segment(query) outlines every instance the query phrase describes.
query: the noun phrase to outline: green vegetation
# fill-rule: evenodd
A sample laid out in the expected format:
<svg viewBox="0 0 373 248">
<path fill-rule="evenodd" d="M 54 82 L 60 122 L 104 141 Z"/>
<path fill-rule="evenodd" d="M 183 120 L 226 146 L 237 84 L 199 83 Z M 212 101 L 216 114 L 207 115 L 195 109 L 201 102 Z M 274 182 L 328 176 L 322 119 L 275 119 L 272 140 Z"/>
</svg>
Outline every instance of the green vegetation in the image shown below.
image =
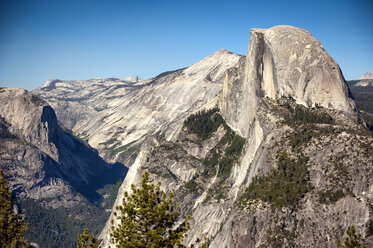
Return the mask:
<svg viewBox="0 0 373 248">
<path fill-rule="evenodd" d="M 10 133 L 8 129 L 9 124 L 6 121 L 1 115 L 0 118 L 0 138 L 7 139 L 12 139 L 16 138 L 16 136 Z"/>
<path fill-rule="evenodd" d="M 243 147 L 245 143 L 245 139 L 234 132 L 229 126 L 224 123 L 224 127 L 226 131 L 225 135 L 221 139 L 218 143 L 207 155 L 202 161 L 203 175 L 205 177 L 211 177 L 217 174 L 218 178 L 217 184 L 209 189 L 208 194 L 205 201 L 215 198 L 216 200 L 220 200 L 226 198 L 225 192 L 227 188 L 226 181 L 230 175 L 233 164 L 239 160 Z"/>
<path fill-rule="evenodd" d="M 346 231 L 347 236 L 346 237 L 343 244 L 342 243 L 339 239 L 337 242 L 337 247 L 340 248 L 367 248 L 366 244 L 365 246 L 365 241 L 363 238 L 361 234 L 356 234 L 356 231 L 354 227 L 353 226 L 349 226 Z"/>
<path fill-rule="evenodd" d="M 338 131 L 331 126 L 329 125 L 321 127 L 315 124 L 302 124 L 296 128 L 296 131 L 287 137 L 290 147 L 291 148 L 293 152 L 299 152 L 303 149 L 304 145 L 307 145 L 312 139 L 313 138 L 319 139 L 322 135 L 323 136 L 335 135 Z"/>
<path fill-rule="evenodd" d="M 208 177 L 214 176 L 216 173 L 216 168 L 218 164 L 218 176 L 222 179 L 226 179 L 230 174 L 233 163 L 238 161 L 243 148 L 245 142 L 244 138 L 238 135 L 224 122 L 224 127 L 226 131 L 225 135 L 221 138 L 217 145 L 212 149 L 202 161 L 202 163 L 204 170 L 203 174 Z"/>
<path fill-rule="evenodd" d="M 110 214 L 106 209 L 111 209 L 113 205 L 119 188 L 123 179 L 123 176 L 115 183 L 111 184 L 107 184 L 103 187 L 97 190 L 98 194 L 105 196 L 95 202 L 84 203 L 80 203 L 70 208 L 61 207 L 54 209 L 46 209 L 40 205 L 44 202 L 40 200 L 24 199 L 19 201 L 20 205 L 25 211 L 25 220 L 31 224 L 29 229 L 26 233 L 26 237 L 27 239 L 37 243 L 43 248 L 66 247 L 76 246 L 77 238 L 84 228 L 88 228 L 97 236 L 102 229 Z"/>
<path fill-rule="evenodd" d="M 204 201 L 204 202 L 208 202 L 209 200 L 213 198 L 218 201 L 223 200 L 221 199 L 226 199 L 226 191 L 228 188 L 225 181 L 223 180 L 219 180 L 214 186 L 209 188 L 208 193 Z"/>
<path fill-rule="evenodd" d="M 187 118 L 184 124 L 188 129 L 191 132 L 196 134 L 203 140 L 210 138 L 213 133 L 222 125 L 225 129 L 225 133 L 216 146 L 210 150 L 206 157 L 201 160 L 202 166 L 201 175 L 205 178 L 210 178 L 216 175 L 218 176 L 218 181 L 208 192 L 207 201 L 212 198 L 219 200 L 225 198 L 225 192 L 227 188 L 226 181 L 230 175 L 233 164 L 239 160 L 245 142 L 244 138 L 238 135 L 227 125 L 222 117 L 218 112 L 218 108 L 215 108 L 205 111 L 204 110 Z M 192 192 L 198 189 L 198 185 L 193 179 L 184 186 Z"/>
<path fill-rule="evenodd" d="M 333 189 L 334 189 L 334 193 L 328 195 L 330 196 L 329 200 L 332 204 L 333 203 L 335 199 L 336 201 L 344 195 L 349 194 L 353 195 L 352 191 L 351 190 L 348 185 L 352 180 L 351 174 L 349 170 L 350 165 L 347 164 L 343 161 L 347 158 L 346 153 L 341 152 L 336 154 L 332 160 L 329 161 L 333 164 L 329 167 L 330 171 L 328 170 L 325 174 L 326 178 L 330 183 Z M 320 196 L 320 203 L 324 203 L 322 196 Z M 343 193 L 338 193 L 336 189 L 340 189 L 338 190 L 345 192 L 342 194 Z"/>
<path fill-rule="evenodd" d="M 360 110 L 363 117 L 367 124 L 369 129 L 373 132 L 373 87 L 367 88 L 369 87 L 353 87 L 351 88 L 354 99 L 358 109 Z"/>
<path fill-rule="evenodd" d="M 365 111 L 369 113 L 373 113 L 373 92 L 354 92 L 353 95 L 355 99 L 355 101 L 359 109 Z"/>
<path fill-rule="evenodd" d="M 267 233 L 266 243 L 265 243 L 258 247 L 260 248 L 275 247 L 296 247 L 295 243 L 296 235 L 295 230 L 289 230 L 285 229 L 283 225 L 277 225 L 272 228 L 268 228 Z"/>
<path fill-rule="evenodd" d="M 218 108 L 214 108 L 207 111 L 203 110 L 195 114 L 190 115 L 184 122 L 184 126 L 188 128 L 190 132 L 194 133 L 203 140 L 204 140 L 210 137 L 212 133 L 214 133 L 218 128 L 224 121 L 221 115 L 217 114 L 218 110 Z"/>
<path fill-rule="evenodd" d="M 174 207 L 172 201 L 174 194 L 171 192 L 168 196 L 160 190 L 160 182 L 156 185 L 149 183 L 149 175 L 145 171 L 140 189 L 132 185 L 133 194 L 129 195 L 126 191 L 121 206 L 117 206 L 117 210 L 114 214 L 119 221 L 118 226 L 114 225 L 114 220 L 112 220 L 112 231 L 110 235 L 114 244 L 119 248 L 122 247 L 167 247 L 171 248 L 176 246 L 180 246 L 189 228 L 189 223 L 190 217 L 179 225 L 175 226 L 180 214 L 178 208 Z"/>
<path fill-rule="evenodd" d="M 108 140 L 104 142 L 100 143 L 99 144 L 99 145 L 103 145 L 108 146 L 118 142 L 120 141 L 116 140 L 118 139 L 114 137 L 112 138 L 111 138 Z"/>
<path fill-rule="evenodd" d="M 190 192 L 195 192 L 199 190 L 200 189 L 202 188 L 196 183 L 195 179 L 193 179 L 191 180 L 186 183 L 185 183 L 184 187 Z"/>
<path fill-rule="evenodd" d="M 25 241 L 24 236 L 28 228 L 28 224 L 25 223 L 22 217 L 22 210 L 17 214 L 13 211 L 14 203 L 14 197 L 11 193 L 6 180 L 4 174 L 2 170 L 0 170 L 0 247 L 17 248 L 29 247 L 28 242 Z"/>
<path fill-rule="evenodd" d="M 50 248 L 55 247 L 67 247 L 76 246 L 76 239 L 83 229 L 83 228 L 88 226 L 93 233 L 98 234 L 109 216 L 109 214 L 98 207 L 91 205 L 79 204 L 71 208 L 66 208 L 62 207 L 55 209 L 47 209 L 39 205 L 41 201 L 36 201 L 29 199 L 19 201 L 22 208 L 24 208 L 26 213 L 25 220 L 32 224 L 26 234 L 27 238 L 37 243 L 42 247 Z"/>
<path fill-rule="evenodd" d="M 330 190 L 320 191 L 319 194 L 319 202 L 323 204 L 331 203 L 335 203 L 336 202 L 340 199 L 345 197 L 346 195 L 343 190 L 339 189 L 335 190 Z"/>
<path fill-rule="evenodd" d="M 123 161 L 128 158 L 130 158 L 133 160 L 135 160 L 140 150 L 141 144 L 133 145 L 132 141 L 131 143 L 127 144 L 127 145 L 112 149 L 111 154 L 113 156 L 116 154 L 120 153 L 120 155 L 119 155 L 122 161 Z"/>
<path fill-rule="evenodd" d="M 237 161 L 238 161 L 245 143 L 245 139 L 242 137 L 234 133 L 230 128 L 226 128 L 227 132 L 226 134 L 229 138 L 227 139 L 227 143 L 222 143 L 224 144 L 228 144 L 228 146 L 224 151 L 224 156 L 222 156 L 219 160 L 219 165 L 218 176 L 223 179 L 225 179 L 229 177 L 233 163 Z M 222 140 L 223 139 L 227 136 L 223 136 Z"/>
<path fill-rule="evenodd" d="M 296 122 L 297 123 L 316 123 L 329 124 L 333 124 L 334 122 L 333 118 L 329 115 L 327 113 L 317 112 L 315 108 L 311 109 L 305 107 L 301 105 L 296 105 L 295 109 L 289 117 L 290 122 L 292 120 Z"/>
<path fill-rule="evenodd" d="M 216 165 L 218 165 L 219 161 L 219 159 L 221 156 L 218 152 L 216 148 L 213 148 L 202 161 L 203 175 L 203 176 L 208 177 L 213 177 L 216 173 Z"/>
<path fill-rule="evenodd" d="M 101 188 L 96 191 L 99 195 L 104 196 L 102 201 L 100 200 L 94 204 L 104 207 L 109 208 L 111 208 L 114 204 L 115 200 L 117 196 L 117 192 L 122 183 L 124 179 L 124 177 L 120 177 L 117 181 L 116 183 L 112 183 L 106 184 Z"/>
<path fill-rule="evenodd" d="M 296 104 L 294 98 L 289 98 L 283 97 L 278 101 L 279 107 L 273 105 L 273 110 L 284 118 L 284 124 L 292 126 L 302 124 L 316 123 L 321 124 L 334 124 L 334 119 L 328 114 L 324 108 L 317 106 L 313 108 L 308 108 L 300 104 Z"/>
<path fill-rule="evenodd" d="M 285 206 L 295 206 L 298 202 L 312 187 L 309 181 L 309 172 L 307 168 L 308 157 L 304 156 L 300 156 L 296 159 L 290 158 L 286 152 L 280 152 L 277 162 L 277 169 L 273 169 L 268 175 L 254 178 L 246 191 L 241 198 L 241 203 L 245 203 L 249 200 L 259 199 L 272 205 L 277 208 L 281 208 Z"/>
<path fill-rule="evenodd" d="M 98 248 L 98 241 L 94 236 L 93 234 L 89 233 L 87 228 L 85 228 L 83 233 L 78 236 L 78 241 L 77 248 Z"/>
</svg>

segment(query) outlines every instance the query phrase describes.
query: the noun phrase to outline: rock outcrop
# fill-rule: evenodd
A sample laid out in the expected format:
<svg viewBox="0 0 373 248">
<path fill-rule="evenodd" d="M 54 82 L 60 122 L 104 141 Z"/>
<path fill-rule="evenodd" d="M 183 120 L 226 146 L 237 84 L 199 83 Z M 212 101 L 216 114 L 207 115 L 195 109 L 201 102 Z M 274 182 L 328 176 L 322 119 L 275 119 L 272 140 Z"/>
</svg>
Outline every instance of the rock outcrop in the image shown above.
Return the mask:
<svg viewBox="0 0 373 248">
<path fill-rule="evenodd" d="M 99 151 L 101 156 L 112 162 L 119 161 L 130 165 L 135 160 L 130 157 L 138 153 L 138 148 L 148 134 L 161 132 L 170 140 L 177 132 L 184 119 L 192 113 L 206 106 L 214 107 L 219 96 L 226 71 L 230 68 L 235 67 L 242 56 L 231 53 L 226 50 L 222 50 L 215 53 L 186 69 L 163 73 L 152 79 L 135 82 L 108 79 L 104 80 L 94 79 L 86 81 L 70 81 L 50 80 L 42 87 L 33 92 L 47 100 L 56 111 L 59 120 L 76 135 L 87 141 L 90 145 Z"/>
<path fill-rule="evenodd" d="M 51 81 L 35 91 L 53 106 L 64 125 L 85 139 L 109 161 L 126 161 L 131 167 L 119 190 L 115 205 L 121 204 L 124 191 L 130 191 L 131 184 L 139 185 L 142 172 L 148 170 L 152 181 L 161 181 L 163 191 L 175 191 L 176 204 L 181 206 L 181 212 L 191 214 L 193 218 L 188 236 L 185 241 L 187 245 L 198 244 L 198 240 L 209 239 L 209 247 L 310 247 L 335 247 L 337 240 L 341 240 L 347 227 L 352 226 L 372 244 L 372 201 L 373 159 L 369 152 L 372 148 L 373 137 L 359 122 L 360 116 L 338 65 L 326 52 L 320 43 L 305 30 L 288 26 L 277 26 L 266 30 L 252 29 L 247 57 L 235 55 L 225 50 L 219 51 L 188 68 L 161 74 L 153 79 L 131 83 L 119 80 Z M 203 138 L 183 122 L 192 114 L 197 119 L 211 118 L 218 127 Z M 111 219 L 115 219 L 112 213 L 100 235 L 104 247 L 109 247 Z"/>
<path fill-rule="evenodd" d="M 113 185 L 124 178 L 127 169 L 121 164 L 108 164 L 102 158 L 98 156 L 98 152 L 63 128 L 59 126 L 54 109 L 39 97 L 23 89 L 16 89 L 0 88 L 0 170 L 4 171 L 9 186 L 16 197 L 17 202 L 24 212 L 26 221 L 31 225 L 26 238 L 43 247 L 68 247 L 76 241 L 76 232 L 83 225 L 97 231 L 103 227 L 104 221 L 108 214 L 106 208 L 111 207 L 114 196 L 118 190 Z M 84 209 L 83 213 L 78 209 Z"/>
<path fill-rule="evenodd" d="M 248 129 L 254 119 L 257 105 L 261 98 L 269 98 L 275 100 L 285 97 L 292 97 L 298 103 L 308 107 L 322 106 L 326 108 L 338 110 L 348 118 L 354 120 L 358 120 L 358 113 L 354 102 L 349 94 L 347 85 L 338 65 L 326 52 L 320 43 L 312 37 L 310 33 L 302 29 L 289 26 L 277 26 L 269 29 L 252 29 L 246 61 L 239 69 L 234 69 L 227 74 L 220 106 L 224 117 L 233 127 L 238 129 L 243 135 L 247 137 Z"/>
<path fill-rule="evenodd" d="M 0 102 L 2 103 L 0 107 L 0 112 L 2 116 L 7 122 L 11 124 L 9 131 L 18 135 L 22 139 L 33 144 L 45 153 L 57 161 L 59 160 L 58 153 L 54 140 L 56 139 L 57 127 L 57 121 L 56 116 L 53 110 L 45 101 L 23 89 L 1 89 Z"/>
<path fill-rule="evenodd" d="M 329 56 L 318 41 L 311 36 L 309 32 L 295 27 L 285 26 L 277 26 L 267 30 L 253 29 L 251 33 L 252 39 L 257 39 L 252 46 L 262 49 L 262 58 L 258 59 L 248 54 L 248 60 L 255 60 L 257 72 L 260 76 L 261 82 L 258 81 L 263 97 L 268 97 L 272 99 L 277 99 L 282 96 L 293 97 L 297 103 L 310 107 L 317 105 L 341 111 L 351 118 L 356 118 L 356 109 L 352 100 L 348 94 L 348 89 L 338 64 Z"/>
<path fill-rule="evenodd" d="M 16 89 L 0 88 L 0 114 L 4 135 L 2 145 L 4 149 L 2 153 L 0 167 L 4 170 L 13 190 L 23 198 L 42 199 L 52 199 L 49 203 L 45 202 L 45 205 L 55 208 L 61 206 L 71 206 L 78 201 L 84 201 L 85 199 L 77 195 L 78 192 L 89 199 L 88 194 L 92 194 L 99 183 L 94 182 L 100 175 L 120 167 L 107 164 L 98 156 L 97 152 L 64 130 L 58 125 L 56 115 L 52 107 L 39 97 L 23 89 Z M 124 165 L 120 171 L 125 171 Z M 57 199 L 61 200 L 60 204 Z"/>
<path fill-rule="evenodd" d="M 337 239 L 342 238 L 343 231 L 337 231 L 353 224 L 361 232 L 369 222 L 371 214 L 368 207 L 373 192 L 369 185 L 370 177 L 358 182 L 358 175 L 349 181 L 345 178 L 340 181 L 349 186 L 345 189 L 333 188 L 337 192 L 343 192 L 336 202 L 320 200 L 317 195 L 330 190 L 329 175 L 318 172 L 328 166 L 338 173 L 340 169 L 329 163 L 340 156 L 334 156 L 331 147 L 327 149 L 328 143 L 341 144 L 346 136 L 331 136 L 326 133 L 324 138 L 318 137 L 312 145 L 307 141 L 298 144 L 300 149 L 304 149 L 303 153 L 292 152 L 289 139 L 300 135 L 291 122 L 284 124 L 282 118 L 288 119 L 287 111 L 302 111 L 313 117 L 306 117 L 315 133 L 323 133 L 322 124 L 340 122 L 332 132 L 345 132 L 348 137 L 357 136 L 344 128 L 351 127 L 358 129 L 357 122 L 359 115 L 337 63 L 327 54 L 319 42 L 306 31 L 298 28 L 286 26 L 279 26 L 266 30 L 252 29 L 247 58 L 239 58 L 237 65 L 226 70 L 218 103 L 221 114 L 230 128 L 246 139 L 242 149 L 240 159 L 226 167 L 225 161 L 227 154 L 219 147 L 225 134 L 232 131 L 220 129 L 208 140 L 202 146 L 213 147 L 210 151 L 220 151 L 219 164 L 209 164 L 214 153 L 204 152 L 197 148 L 201 141 L 182 125 L 170 140 L 159 135 L 151 137 L 143 145 L 139 155 L 121 187 L 116 204 L 120 204 L 124 190 L 129 192 L 131 183 L 138 184 L 144 170 L 149 170 L 153 181 L 161 180 L 164 191 L 175 190 L 178 202 L 184 212 L 192 213 L 193 218 L 192 227 L 186 240 L 189 245 L 208 236 L 210 240 L 210 247 L 226 247 L 269 246 L 274 245 L 273 240 L 286 246 L 299 246 L 303 244 L 316 244 L 320 247 L 334 247 Z M 310 182 L 318 188 L 308 193 L 296 208 L 285 206 L 279 211 L 272 207 L 270 203 L 263 201 L 246 202 L 245 193 L 255 177 L 264 177 L 276 169 L 280 152 L 287 152 L 296 158 L 303 155 L 312 161 L 305 165 L 311 173 Z M 361 170 L 373 171 L 372 156 L 368 157 L 362 164 L 353 159 L 353 154 L 345 154 L 350 161 L 354 161 Z M 363 198 L 360 208 L 359 213 L 347 214 L 343 223 L 341 214 Z M 315 225 L 308 220 L 318 218 L 317 227 L 310 232 L 295 226 L 301 220 L 305 226 Z M 109 220 L 100 237 L 104 239 L 104 248 L 108 245 L 108 235 L 111 225 Z M 324 207 L 315 218 L 314 209 L 321 203 Z M 335 212 L 326 210 L 333 204 L 340 206 Z M 359 151 L 358 147 L 351 144 L 352 153 L 367 152 Z M 353 191 L 355 198 L 349 198 L 345 193 Z M 284 219 L 282 226 L 278 231 L 278 219 Z M 318 152 L 318 146 L 325 147 L 325 152 Z M 236 206 L 244 201 L 244 209 Z M 223 174 L 222 165 L 230 175 Z M 329 238 L 326 243 L 323 238 L 324 233 Z M 364 138 L 364 144 L 372 138 Z M 212 169 L 216 174 L 208 176 Z M 203 160 L 202 165 L 196 158 Z M 290 107 L 284 109 L 282 104 Z M 293 121 L 298 123 L 297 116 Z M 190 147 L 194 143 L 196 147 Z"/>
</svg>

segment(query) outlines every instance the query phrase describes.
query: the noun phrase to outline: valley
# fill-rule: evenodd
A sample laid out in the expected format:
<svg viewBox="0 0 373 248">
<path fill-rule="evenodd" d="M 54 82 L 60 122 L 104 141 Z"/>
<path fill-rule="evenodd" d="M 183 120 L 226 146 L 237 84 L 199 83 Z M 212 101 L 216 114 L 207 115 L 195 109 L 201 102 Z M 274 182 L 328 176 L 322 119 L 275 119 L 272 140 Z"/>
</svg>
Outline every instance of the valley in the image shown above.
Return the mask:
<svg viewBox="0 0 373 248">
<path fill-rule="evenodd" d="M 1 142 L 0 167 L 4 172 L 21 208 L 25 210 L 25 220 L 31 224 L 26 238 L 42 247 L 69 247 L 75 245 L 77 235 L 86 227 L 100 239 L 102 248 L 112 246 L 110 239 L 111 219 L 116 226 L 113 209 L 122 202 L 124 192 L 141 183 L 141 175 L 147 170 L 151 182 L 161 182 L 161 188 L 165 193 L 173 192 L 183 218 L 191 214 L 191 227 L 184 241 L 185 246 L 198 245 L 207 240 L 207 247 L 336 247 L 338 240 L 343 240 L 346 231 L 350 226 L 363 236 L 368 247 L 373 245 L 373 131 L 373 97 L 369 78 L 346 82 L 338 65 L 308 31 L 290 26 L 276 26 L 268 29 L 252 29 L 247 55 L 243 56 L 224 50 L 220 50 L 187 68 L 162 73 L 149 80 L 122 80 L 114 78 L 69 81 L 50 79 L 42 86 L 32 92 L 21 89 L 0 88 L 0 136 Z"/>
</svg>

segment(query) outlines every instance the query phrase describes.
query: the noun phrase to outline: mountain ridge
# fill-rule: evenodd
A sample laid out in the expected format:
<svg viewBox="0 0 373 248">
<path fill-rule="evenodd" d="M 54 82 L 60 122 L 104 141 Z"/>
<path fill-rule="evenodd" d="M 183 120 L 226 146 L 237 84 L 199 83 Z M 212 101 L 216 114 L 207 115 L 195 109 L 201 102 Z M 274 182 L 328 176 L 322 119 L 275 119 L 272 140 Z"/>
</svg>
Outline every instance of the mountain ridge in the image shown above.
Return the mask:
<svg viewBox="0 0 373 248">
<path fill-rule="evenodd" d="M 26 233 L 28 239 L 44 247 L 66 246 L 68 242 L 75 242 L 77 229 L 81 222 L 88 224 L 85 216 L 78 221 L 73 219 L 79 215 L 75 211 L 83 206 L 91 211 L 101 212 L 100 215 L 105 216 L 105 209 L 97 207 L 95 202 L 106 202 L 103 196 L 109 192 L 98 193 L 97 190 L 108 184 L 114 184 L 126 174 L 126 168 L 120 164 L 109 164 L 103 161 L 95 150 L 59 126 L 53 108 L 46 101 L 23 89 L 16 89 L 0 88 L 0 124 L 1 136 L 0 168 L 5 174 L 9 185 L 16 197 L 18 202 L 25 211 L 26 221 L 31 222 L 30 231 Z M 52 237 L 60 243 L 46 243 L 46 239 L 51 242 Z M 55 223 L 58 217 L 66 223 Z M 103 223 L 94 223 L 96 229 Z M 64 233 L 65 237 L 61 239 L 59 232 Z M 53 234 L 48 236 L 48 232 L 52 232 Z"/>
<path fill-rule="evenodd" d="M 269 230 L 276 227 L 276 223 L 271 222 L 268 211 L 273 209 L 278 217 L 285 218 L 282 212 L 289 213 L 295 211 L 285 205 L 283 211 L 277 211 L 269 204 L 259 200 L 259 204 L 264 205 L 264 209 L 257 205 L 248 204 L 255 213 L 254 220 L 241 222 L 245 217 L 245 213 L 234 205 L 257 176 L 265 177 L 276 168 L 277 159 L 271 159 L 269 148 L 275 145 L 274 140 L 285 143 L 284 150 L 274 153 L 289 152 L 295 164 L 301 163 L 312 171 L 318 168 L 309 162 L 300 162 L 295 156 L 301 156 L 287 144 L 286 135 L 292 134 L 294 140 L 300 133 L 289 123 L 282 123 L 280 113 L 298 111 L 307 117 L 299 125 L 310 125 L 321 137 L 330 135 L 322 127 L 324 119 L 330 129 L 333 125 L 350 127 L 358 128 L 359 114 L 355 105 L 348 92 L 347 86 L 337 64 L 325 51 L 320 44 L 306 32 L 296 28 L 280 26 L 264 31 L 252 30 L 250 39 L 248 55 L 240 60 L 236 67 L 228 69 L 225 76 L 220 98 L 217 102 L 221 109 L 220 113 L 228 126 L 246 139 L 239 161 L 228 162 L 231 156 L 216 145 L 210 152 L 217 149 L 221 155 L 208 154 L 203 159 L 202 165 L 195 164 L 194 159 L 187 159 L 188 153 L 184 155 L 177 147 L 186 147 L 185 140 L 177 136 L 171 140 L 154 137 L 157 141 L 152 143 L 144 143 L 142 151 L 129 171 L 130 177 L 124 180 L 121 191 L 129 190 L 129 184 L 138 184 L 143 171 L 148 170 L 153 181 L 161 181 L 165 191 L 174 190 L 179 197 L 177 202 L 186 213 L 191 213 L 193 217 L 192 227 L 185 242 L 189 245 L 208 236 L 210 247 L 245 247 L 249 244 L 255 246 L 267 244 L 271 246 L 271 234 L 288 244 L 312 243 L 324 248 L 326 244 L 315 235 L 306 236 L 301 240 L 284 236 L 282 229 L 273 234 Z M 316 174 L 308 179 L 313 185 L 321 177 L 324 185 L 305 196 L 311 203 L 313 209 L 320 201 L 313 196 L 329 190 L 329 178 Z M 361 209 L 365 213 L 361 220 L 355 220 L 357 216 L 349 215 L 350 221 L 363 230 L 369 219 L 369 196 L 366 196 Z M 329 222 L 328 216 L 325 221 L 320 220 L 319 229 L 334 236 L 327 246 L 332 246 L 343 233 L 331 231 L 329 224 L 334 231 L 336 223 Z M 256 239 L 252 229 L 255 216 L 263 216 L 260 220 L 260 238 Z M 303 200 L 299 198 L 300 204 L 298 211 L 303 220 L 311 217 Z M 104 239 L 104 248 L 109 245 L 108 231 L 110 224 L 109 220 L 100 237 Z M 176 157 L 173 162 L 166 160 L 161 164 L 152 159 L 154 151 L 161 158 Z M 310 90 L 298 91 L 288 87 L 287 80 L 293 80 L 293 87 L 309 87 Z M 283 36 L 283 42 L 280 47 L 270 41 L 278 36 Z M 320 72 L 313 82 L 307 82 L 307 75 Z M 176 171 L 173 164 L 182 165 L 179 161 L 189 161 L 189 166 L 185 165 Z M 356 198 L 350 200 L 344 197 L 347 190 L 341 189 L 344 201 L 356 204 Z M 208 168 L 216 173 L 210 177 L 200 172 Z M 195 185 L 196 191 L 185 191 L 190 182 Z M 297 68 L 300 75 L 292 79 L 293 68 Z M 286 224 L 293 228 L 295 218 L 290 218 Z M 306 40 L 299 47 L 292 45 L 300 39 Z M 359 185 L 365 189 L 369 186 L 367 179 Z M 372 170 L 371 156 L 368 160 L 367 170 Z M 298 49 L 300 54 L 292 57 L 292 49 Z M 317 142 L 309 152 L 317 152 Z M 309 48 L 316 49 L 312 54 L 306 52 Z M 172 147 L 170 151 L 164 150 L 163 146 Z M 338 144 L 341 138 L 331 138 Z M 187 172 L 194 172 L 193 177 L 187 176 Z M 219 174 L 226 170 L 229 175 Z M 313 139 L 305 138 L 307 144 Z M 289 111 L 280 105 L 289 106 Z M 305 161 L 312 160 L 309 154 Z M 329 216 L 326 211 L 319 214 Z M 288 64 L 289 59 L 296 62 Z M 312 45 L 308 48 L 308 39 Z M 321 160 L 323 165 L 329 162 Z M 371 189 L 365 193 L 371 195 Z M 268 31 L 271 37 L 265 36 Z M 322 120 L 320 124 L 316 120 L 318 119 Z M 177 134 L 183 136 L 182 131 Z M 253 243 L 247 239 L 254 239 Z M 193 141 L 198 145 L 198 140 Z"/>
<path fill-rule="evenodd" d="M 360 80 L 369 79 L 373 79 L 373 73 L 369 72 L 365 73 L 360 77 Z"/>
<path fill-rule="evenodd" d="M 34 92 L 48 101 L 56 110 L 59 119 L 64 121 L 63 125 L 72 130 L 72 132 L 88 142 L 91 146 L 99 150 L 101 156 L 111 162 L 119 161 L 123 163 L 134 161 L 129 156 L 124 155 L 127 144 L 131 147 L 142 142 L 145 134 L 164 130 L 166 136 L 172 137 L 174 132 L 178 132 L 172 128 L 178 126 L 187 115 L 207 104 L 213 105 L 218 92 L 223 80 L 225 70 L 235 65 L 241 57 L 224 50 L 220 50 L 188 68 L 160 74 L 155 78 L 128 85 L 116 82 L 101 84 L 97 87 L 91 81 L 79 81 L 57 82 L 60 88 L 52 90 L 37 89 Z M 112 153 L 116 153 L 113 159 Z M 69 89 L 70 85 L 75 88 Z M 144 113 L 143 117 L 138 115 Z M 206 93 L 206 99 L 203 98 Z"/>
<path fill-rule="evenodd" d="M 128 174 L 119 188 L 114 207 L 121 203 L 124 191 L 129 191 L 131 184 L 139 185 L 142 173 L 148 171 L 152 182 L 161 181 L 164 192 L 175 191 L 175 203 L 181 207 L 181 213 L 191 214 L 193 218 L 185 244 L 190 245 L 208 238 L 208 247 L 279 247 L 309 247 L 309 243 L 319 247 L 335 247 L 337 240 L 342 240 L 346 229 L 353 225 L 369 244 L 373 244 L 372 197 L 373 159 L 369 152 L 372 148 L 373 136 L 362 124 L 362 120 L 339 66 L 326 52 L 322 46 L 307 30 L 289 26 L 276 26 L 269 29 L 252 29 L 247 56 L 236 55 L 226 50 L 218 51 L 188 68 L 163 73 L 152 79 L 131 83 L 115 79 L 100 80 L 50 81 L 33 92 L 44 99 L 55 109 L 59 123 L 87 142 L 108 162 L 120 162 L 130 167 Z M 100 234 L 105 248 L 110 245 L 111 214 Z M 207 122 L 214 126 L 206 133 L 199 124 Z"/>
</svg>

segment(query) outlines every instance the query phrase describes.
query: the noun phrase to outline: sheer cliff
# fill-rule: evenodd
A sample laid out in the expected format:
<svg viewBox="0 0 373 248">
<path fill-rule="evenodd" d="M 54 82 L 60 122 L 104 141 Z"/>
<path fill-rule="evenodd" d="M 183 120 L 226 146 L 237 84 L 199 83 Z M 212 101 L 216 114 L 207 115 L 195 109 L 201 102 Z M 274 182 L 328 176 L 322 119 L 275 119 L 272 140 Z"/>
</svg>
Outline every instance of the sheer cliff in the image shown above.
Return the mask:
<svg viewBox="0 0 373 248">
<path fill-rule="evenodd" d="M 360 117 L 338 65 L 308 32 L 295 27 L 279 26 L 266 30 L 252 29 L 247 56 L 226 71 L 217 104 L 220 110 L 206 107 L 204 111 L 193 115 L 180 125 L 179 131 L 170 139 L 161 135 L 148 135 L 119 192 L 116 204 L 120 204 L 124 190 L 129 192 L 131 183 L 138 184 L 144 170 L 150 171 L 154 181 L 162 181 L 163 190 L 176 192 L 178 205 L 182 206 L 182 212 L 193 215 L 192 227 L 186 241 L 190 246 L 207 237 L 210 247 L 274 247 L 278 246 L 293 247 L 335 247 L 338 240 L 342 239 L 347 226 L 353 226 L 371 243 L 372 203 L 372 156 L 370 155 L 372 136 L 360 122 Z M 217 122 L 218 128 L 205 137 L 201 137 L 190 124 L 207 118 Z M 101 234 L 105 248 L 109 242 L 110 221 Z"/>
<path fill-rule="evenodd" d="M 278 26 L 268 29 L 252 29 L 247 56 L 239 56 L 222 49 L 188 68 L 161 74 L 153 79 L 135 82 L 130 82 L 113 79 L 80 81 L 51 80 L 34 92 L 47 100 L 55 110 L 61 124 L 96 148 L 107 161 L 120 161 L 129 166 L 129 171 L 119 190 L 114 206 L 121 203 L 124 191 L 129 191 L 131 184 L 138 185 L 145 170 L 149 172 L 152 181 L 162 181 L 162 190 L 176 192 L 176 204 L 180 206 L 182 213 L 192 215 L 191 229 L 184 243 L 191 245 L 207 238 L 209 247 L 336 247 L 337 240 L 342 240 L 348 227 L 353 226 L 372 246 L 373 228 L 373 179 L 372 134 L 365 126 L 338 65 L 327 53 L 319 42 L 308 31 L 290 26 Z M 100 235 L 104 247 L 110 246 L 111 215 Z"/>
<path fill-rule="evenodd" d="M 70 237 L 71 232 L 64 223 L 51 223 L 46 213 L 54 213 L 62 218 L 62 213 L 66 213 L 70 209 L 83 205 L 88 209 L 93 206 L 92 202 L 101 201 L 104 197 L 95 191 L 106 185 L 115 182 L 125 175 L 126 169 L 122 164 L 109 164 L 99 157 L 96 151 L 59 126 L 54 111 L 50 105 L 39 97 L 22 89 L 14 89 L 0 88 L 0 144 L 1 148 L 0 155 L 0 169 L 4 171 L 10 187 L 25 211 L 27 220 L 31 225 L 28 238 L 44 247 L 56 247 L 54 243 L 48 244 L 39 242 L 47 240 L 48 232 L 56 232 L 51 237 L 56 240 L 65 239 L 71 242 Z M 78 220 L 72 226 L 78 228 Z M 59 233 L 62 229 L 66 231 L 63 235 Z M 100 212 L 105 215 L 105 207 Z M 76 213 L 68 217 L 74 219 Z M 77 233 L 72 233 L 74 241 Z M 67 244 L 59 243 L 63 246 Z"/>
<path fill-rule="evenodd" d="M 226 70 L 236 65 L 242 56 L 230 53 L 226 50 L 220 50 L 188 68 L 170 72 L 165 72 L 150 80 L 131 82 L 109 79 L 104 80 L 70 81 L 51 80 L 34 92 L 48 101 L 55 110 L 62 124 L 99 151 L 101 156 L 110 161 L 118 161 L 132 164 L 134 156 L 138 153 L 138 148 L 147 134 L 161 132 L 169 139 L 174 136 L 183 120 L 190 114 L 206 105 L 214 106 L 220 92 Z"/>
</svg>

